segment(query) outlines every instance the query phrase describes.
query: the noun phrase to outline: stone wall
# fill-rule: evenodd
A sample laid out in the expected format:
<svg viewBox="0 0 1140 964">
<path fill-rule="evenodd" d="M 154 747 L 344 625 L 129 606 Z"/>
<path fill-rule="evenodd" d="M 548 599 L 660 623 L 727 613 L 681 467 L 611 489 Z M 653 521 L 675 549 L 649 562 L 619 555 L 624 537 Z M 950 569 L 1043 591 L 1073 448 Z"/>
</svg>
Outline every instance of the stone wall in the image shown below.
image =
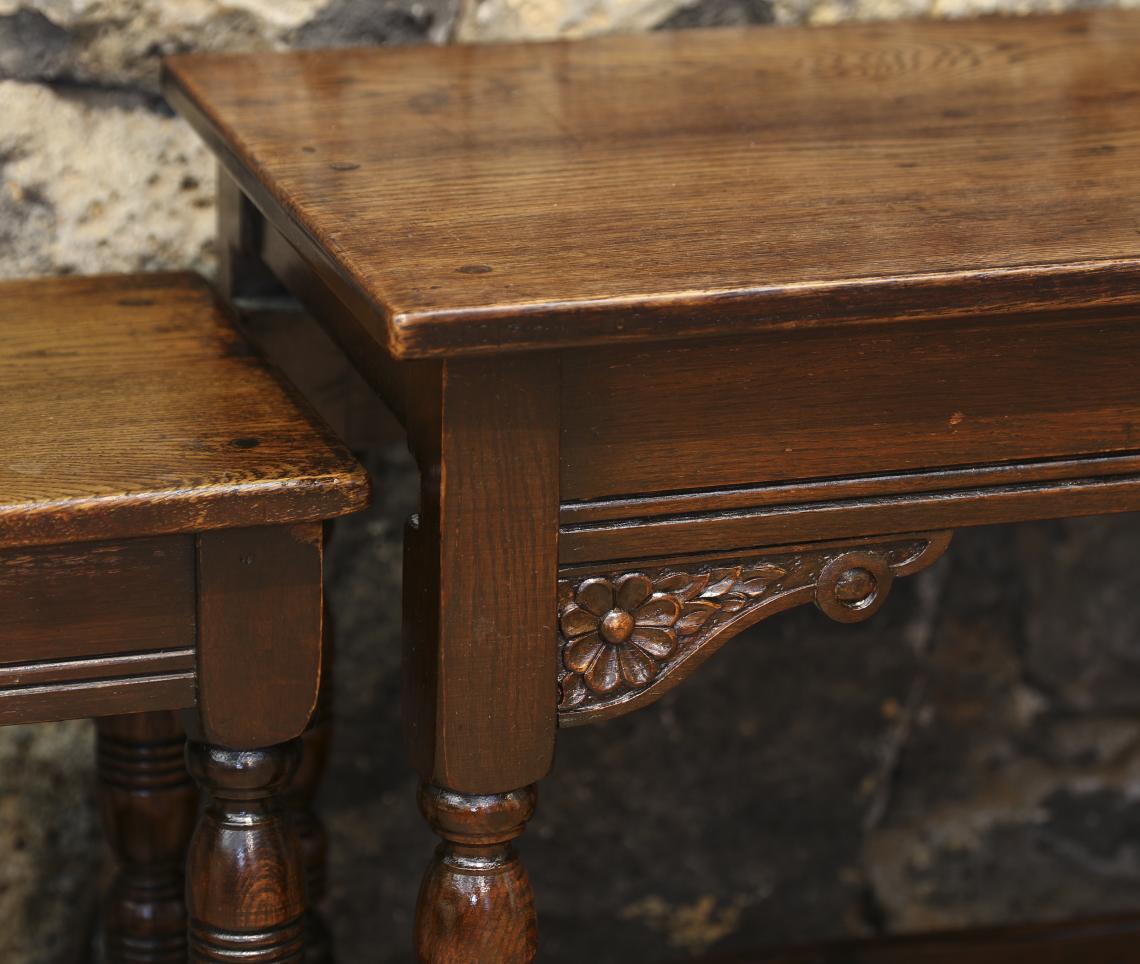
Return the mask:
<svg viewBox="0 0 1140 964">
<path fill-rule="evenodd" d="M 770 936 L 773 940 L 920 928 L 1140 905 L 1140 723 L 1140 585 L 1136 520 L 1093 521 L 964 535 L 944 565 L 906 590 L 872 627 L 841 631 L 798 612 L 730 648 L 685 689 L 629 720 L 567 734 L 526 845 L 541 902 L 548 959 L 629 962 Z M 790 23 L 1058 9 L 1081 0 L 371 0 L 0 0 L 0 276 L 211 267 L 213 172 L 207 152 L 157 96 L 157 62 L 172 52 L 350 44 L 511 40 L 717 24 Z M 431 844 L 416 815 L 395 724 L 399 521 L 413 490 L 409 467 L 389 452 L 375 463 L 397 498 L 345 526 L 333 556 L 333 596 L 342 628 L 341 733 L 326 801 L 334 829 L 334 916 L 345 960 L 402 960 L 415 881 Z M 0 731 L 0 959 L 8 964 L 70 964 L 79 952 L 94 905 L 100 856 L 92 798 L 90 726 L 71 723 Z"/>
</svg>

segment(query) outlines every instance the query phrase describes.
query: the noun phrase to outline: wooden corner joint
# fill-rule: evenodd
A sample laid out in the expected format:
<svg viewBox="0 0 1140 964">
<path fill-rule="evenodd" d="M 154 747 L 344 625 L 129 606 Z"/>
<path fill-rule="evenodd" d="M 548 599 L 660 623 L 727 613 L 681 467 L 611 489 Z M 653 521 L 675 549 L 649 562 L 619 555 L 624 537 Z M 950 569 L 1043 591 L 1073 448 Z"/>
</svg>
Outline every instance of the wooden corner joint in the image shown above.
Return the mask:
<svg viewBox="0 0 1140 964">
<path fill-rule="evenodd" d="M 938 532 L 815 546 L 771 549 L 745 557 L 574 575 L 559 581 L 559 718 L 562 727 L 617 716 L 654 701 L 679 683 L 733 636 L 770 615 L 812 601 L 830 618 L 847 624 L 867 619 L 882 608 L 895 577 L 913 574 L 933 564 L 947 549 L 952 533 Z"/>
</svg>

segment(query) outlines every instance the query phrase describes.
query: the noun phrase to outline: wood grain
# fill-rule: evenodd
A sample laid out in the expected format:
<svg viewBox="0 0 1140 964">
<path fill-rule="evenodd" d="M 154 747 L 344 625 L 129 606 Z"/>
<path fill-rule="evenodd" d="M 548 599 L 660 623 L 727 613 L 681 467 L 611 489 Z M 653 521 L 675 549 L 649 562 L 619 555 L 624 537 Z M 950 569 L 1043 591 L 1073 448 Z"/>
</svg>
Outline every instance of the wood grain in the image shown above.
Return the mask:
<svg viewBox="0 0 1140 964">
<path fill-rule="evenodd" d="M 206 284 L 190 275 L 24 281 L 0 283 L 0 452 L 0 547 L 69 542 L 324 518 L 360 508 L 367 499 L 367 478 L 348 453 L 251 354 L 219 311 Z"/>
<path fill-rule="evenodd" d="M 951 530 L 964 527 L 1105 514 L 1140 510 L 1140 475 L 1102 478 L 1079 478 L 1058 482 L 1003 485 L 946 492 L 929 492 L 780 506 L 732 512 L 713 512 L 562 527 L 559 543 L 560 560 L 568 566 L 597 561 L 628 560 L 681 553 L 714 552 L 730 547 L 765 547 L 804 539 L 831 540 L 935 529 Z"/>
<path fill-rule="evenodd" d="M 1117 316 L 1046 315 L 1029 319 L 979 319 L 966 324 L 905 324 L 853 333 L 847 329 L 776 333 L 717 342 L 673 344 L 565 352 L 563 358 L 562 498 L 567 501 L 648 493 L 922 471 L 1140 451 L 1140 380 L 1134 372 L 1140 355 L 1140 310 Z"/>
<path fill-rule="evenodd" d="M 253 960 L 294 964 L 304 956 L 304 884 L 301 854 L 291 826 L 272 799 L 286 784 L 296 764 L 299 740 L 316 704 L 321 668 L 322 520 L 364 505 L 369 488 L 362 467 L 248 350 L 220 313 L 204 281 L 186 276 L 17 282 L 0 285 L 0 426 L 0 723 L 26 723 L 82 716 L 114 716 L 100 725 L 100 780 L 107 825 L 121 865 L 108 905 L 105 951 L 109 962 Z M 195 777 L 210 796 L 191 845 L 184 908 L 181 858 L 195 814 L 196 792 L 183 769 L 181 728 L 170 710 L 190 709 Z"/>
<path fill-rule="evenodd" d="M 238 529 L 204 533 L 198 538 L 198 704 L 196 717 L 189 727 L 194 738 L 232 749 L 256 749 L 290 741 L 302 735 L 316 706 L 321 674 L 322 574 L 322 536 L 319 522 L 293 526 Z"/>
<path fill-rule="evenodd" d="M 186 707 L 194 704 L 196 631 L 193 539 L 183 535 L 123 541 L 2 550 L 0 559 L 0 723 L 21 723 Z"/>
<path fill-rule="evenodd" d="M 299 841 L 278 800 L 298 762 L 299 745 L 294 741 L 260 749 L 232 750 L 191 742 L 187 754 L 190 769 L 208 802 L 200 816 L 188 849 L 186 894 L 190 959 L 195 964 L 232 964 L 235 960 L 260 964 L 302 964 L 305 956 L 304 925 L 306 906 L 303 860 Z"/>
<path fill-rule="evenodd" d="M 408 524 L 405 573 L 405 720 L 426 816 L 444 839 L 421 890 L 415 939 L 420 960 L 522 962 L 535 956 L 534 910 L 524 869 L 508 846 L 529 815 L 528 787 L 549 769 L 554 743 L 556 675 L 594 685 L 575 705 L 605 715 L 657 695 L 642 663 L 626 655 L 621 684 L 597 666 L 593 632 L 616 649 L 667 616 L 677 637 L 659 659 L 687 658 L 675 681 L 746 620 L 809 599 L 843 622 L 871 613 L 911 561 L 935 558 L 944 537 L 885 547 L 896 534 L 1140 508 L 1140 197 L 1134 188 L 1140 163 L 1140 12 L 1090 11 L 1061 16 L 793 30 L 722 30 L 551 44 L 178 57 L 168 63 L 165 88 L 226 168 L 223 279 L 231 295 L 257 285 L 265 267 L 308 309 L 403 422 L 422 471 L 421 513 Z M 877 961 L 868 944 L 776 961 Z M 650 600 L 623 610 L 617 596 L 639 580 Z M 590 602 L 598 580 L 608 582 L 615 605 Z M 922 961 L 914 943 L 889 960 Z M 554 620 L 563 616 L 560 674 Z"/>
<path fill-rule="evenodd" d="M 362 327 L 397 357 L 743 332 L 775 326 L 970 315 L 1135 300 L 1140 296 L 1140 201 L 1133 187 L 1139 162 L 1140 13 L 1099 11 L 1047 17 L 861 25 L 821 29 L 734 29 L 606 38 L 575 43 L 179 57 L 167 62 L 166 93 L 209 142 L 256 205 L 311 262 L 320 263 Z"/>
<path fill-rule="evenodd" d="M 552 764 L 555 733 L 555 658 L 557 558 L 558 371 L 549 359 L 509 358 L 501 360 L 453 359 L 420 371 L 421 404 L 410 406 L 416 417 L 410 437 L 420 465 L 423 486 L 420 517 L 408 533 L 405 584 L 405 724 L 413 761 L 424 780 L 450 790 L 477 794 L 510 792 L 541 779 Z"/>
<path fill-rule="evenodd" d="M 537 923 L 533 893 L 526 870 L 511 844 L 524 830 L 536 807 L 535 787 L 495 795 L 467 795 L 427 786 L 419 794 L 420 808 L 431 827 L 443 840 L 426 872 L 418 896 L 414 931 L 416 959 L 421 964 L 531 964 L 538 951 Z"/>
<path fill-rule="evenodd" d="M 75 546 L 47 547 L 0 551 L 0 665 L 7 666 L 47 659 L 62 660 L 120 655 L 136 652 L 189 649 L 195 645 L 194 545 L 192 537 L 173 536 Z"/>
<path fill-rule="evenodd" d="M 1135 507 L 1140 454 L 1126 450 L 1134 444 L 1135 382 L 1130 369 L 1140 312 L 1124 309 L 970 320 L 960 335 L 949 325 L 899 325 L 880 332 L 784 332 L 731 340 L 563 351 L 560 480 L 563 564 L 796 541 L 1121 511 Z M 263 238 L 273 266 L 322 322 L 335 330 L 344 326 L 349 309 L 332 295 L 322 277 L 268 224 Z M 382 352 L 352 346 L 348 353 L 384 390 L 405 423 L 416 431 L 417 414 L 437 403 L 408 394 L 418 362 L 377 361 Z M 587 497 L 590 492 L 617 492 L 646 486 L 640 494 Z M 1060 459 L 1048 454 L 1068 448 L 1082 454 Z M 976 332 L 979 362 L 971 361 L 974 340 L 965 333 Z M 760 476 L 791 479 L 757 484 Z M 1116 445 L 1117 455 L 1097 451 Z M 1042 432 L 1038 418 L 1054 426 Z"/>
<path fill-rule="evenodd" d="M 788 541 L 834 539 L 1135 510 L 1140 507 L 1140 385 L 1133 370 L 1140 353 L 1140 316 L 1129 310 L 1097 315 L 1074 312 L 1013 319 L 976 319 L 968 325 L 908 324 L 864 332 L 855 340 L 843 329 L 774 333 L 718 342 L 564 351 L 561 456 L 562 532 L 559 547 L 562 564 L 773 545 Z"/>
</svg>

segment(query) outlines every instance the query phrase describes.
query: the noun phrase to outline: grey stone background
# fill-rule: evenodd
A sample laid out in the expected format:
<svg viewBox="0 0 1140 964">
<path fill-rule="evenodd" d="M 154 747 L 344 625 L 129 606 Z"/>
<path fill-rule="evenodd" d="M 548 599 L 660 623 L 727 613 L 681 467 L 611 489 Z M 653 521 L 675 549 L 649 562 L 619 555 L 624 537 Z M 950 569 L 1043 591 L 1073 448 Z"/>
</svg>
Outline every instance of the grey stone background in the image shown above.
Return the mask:
<svg viewBox="0 0 1140 964">
<path fill-rule="evenodd" d="M 892 604 L 868 625 L 842 629 L 810 610 L 784 614 L 737 640 L 686 685 L 650 709 L 607 725 L 566 732 L 523 848 L 537 890 L 546 961 L 654 962 L 764 942 L 901 931 L 1140 908 L 1140 521 L 1121 517 L 961 533 L 946 560 L 922 577 L 899 584 Z M 360 43 L 470 42 L 735 23 L 827 23 L 844 19 L 962 15 L 1083 5 L 1062 0 L 335 0 L 0 0 L 0 276 L 193 267 L 210 272 L 213 176 L 207 152 L 156 96 L 157 62 L 168 52 Z M 399 533 L 414 500 L 414 474 L 402 451 L 370 456 L 384 504 L 339 525 L 330 560 L 331 594 L 339 625 L 338 740 L 323 801 L 333 839 L 331 914 L 343 961 L 404 962 L 415 888 L 433 842 L 418 818 L 398 733 Z M 80 956 L 96 904 L 102 854 L 93 802 L 89 723 L 0 730 L 0 960 L 6 964 L 70 964 Z"/>
</svg>

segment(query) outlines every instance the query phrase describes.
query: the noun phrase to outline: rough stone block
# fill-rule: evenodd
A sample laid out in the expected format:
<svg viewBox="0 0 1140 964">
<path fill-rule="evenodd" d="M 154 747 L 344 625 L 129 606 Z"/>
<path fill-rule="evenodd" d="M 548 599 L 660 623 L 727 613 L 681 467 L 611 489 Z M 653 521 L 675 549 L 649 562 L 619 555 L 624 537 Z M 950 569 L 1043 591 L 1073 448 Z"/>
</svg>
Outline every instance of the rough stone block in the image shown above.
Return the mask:
<svg viewBox="0 0 1140 964">
<path fill-rule="evenodd" d="M 58 273 L 151 270 L 180 266 L 202 269 L 209 267 L 213 225 L 214 167 L 207 150 L 183 122 L 153 109 L 149 100 L 139 95 L 57 90 L 41 85 L 0 81 L 0 215 L 0 278 Z"/>
</svg>

